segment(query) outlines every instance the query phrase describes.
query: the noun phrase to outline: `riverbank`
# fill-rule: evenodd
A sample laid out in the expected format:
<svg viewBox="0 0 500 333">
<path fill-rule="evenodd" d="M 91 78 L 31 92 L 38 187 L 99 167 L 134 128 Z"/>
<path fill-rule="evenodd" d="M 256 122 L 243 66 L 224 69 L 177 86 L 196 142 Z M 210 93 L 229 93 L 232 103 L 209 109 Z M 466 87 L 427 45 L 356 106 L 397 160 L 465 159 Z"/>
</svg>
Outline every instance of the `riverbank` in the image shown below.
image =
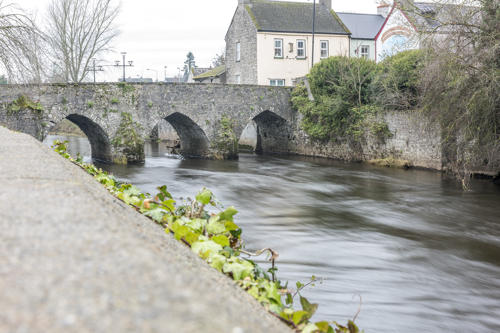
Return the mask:
<svg viewBox="0 0 500 333">
<path fill-rule="evenodd" d="M 2 292 L 0 304 L 3 314 L 0 323 L 0 331 L 40 331 L 61 332 L 82 331 L 105 332 L 115 331 L 126 332 L 146 331 L 177 332 L 290 332 L 289 328 L 266 312 L 263 307 L 226 277 L 207 265 L 186 247 L 165 234 L 163 230 L 112 196 L 99 184 L 78 167 L 65 160 L 30 136 L 12 132 L 0 126 L 0 164 L 2 188 L 0 195 L 0 263 L 0 285 Z"/>
</svg>

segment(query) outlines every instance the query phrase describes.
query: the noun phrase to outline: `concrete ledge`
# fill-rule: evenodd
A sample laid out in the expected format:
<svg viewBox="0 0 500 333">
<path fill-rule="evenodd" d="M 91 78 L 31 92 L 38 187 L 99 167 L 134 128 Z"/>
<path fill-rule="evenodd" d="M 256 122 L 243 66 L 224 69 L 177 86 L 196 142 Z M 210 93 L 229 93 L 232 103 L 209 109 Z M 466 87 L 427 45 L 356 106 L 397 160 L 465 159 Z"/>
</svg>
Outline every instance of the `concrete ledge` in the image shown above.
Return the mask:
<svg viewBox="0 0 500 333">
<path fill-rule="evenodd" d="M 211 268 L 186 247 L 179 243 L 150 221 L 116 199 L 91 177 L 76 166 L 65 160 L 28 135 L 15 133 L 0 126 L 0 332 L 239 332 L 291 332 L 286 326 L 266 312 L 254 299 L 235 285 L 233 281 Z"/>
</svg>

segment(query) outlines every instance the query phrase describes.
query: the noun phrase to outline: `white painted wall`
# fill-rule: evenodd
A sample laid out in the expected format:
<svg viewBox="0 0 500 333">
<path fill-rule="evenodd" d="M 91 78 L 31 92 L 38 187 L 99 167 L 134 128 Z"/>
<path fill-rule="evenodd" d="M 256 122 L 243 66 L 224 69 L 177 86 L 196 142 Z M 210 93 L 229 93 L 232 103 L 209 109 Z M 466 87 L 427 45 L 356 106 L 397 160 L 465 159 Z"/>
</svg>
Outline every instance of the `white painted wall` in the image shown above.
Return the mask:
<svg viewBox="0 0 500 333">
<path fill-rule="evenodd" d="M 418 34 L 407 18 L 398 8 L 394 8 L 387 22 L 378 36 L 376 43 L 376 61 L 378 62 L 383 60 L 386 56 L 391 55 L 404 50 L 417 49 L 419 48 L 419 43 Z"/>
<path fill-rule="evenodd" d="M 375 50 L 375 41 L 373 40 L 353 39 L 351 39 L 350 56 L 353 57 L 360 57 L 361 47 L 365 45 L 369 46 L 369 57 L 368 59 L 375 61 L 375 55 L 376 51 Z M 356 50 L 358 50 L 358 53 L 356 53 Z"/>
<path fill-rule="evenodd" d="M 269 79 L 285 79 L 285 85 L 292 86 L 294 79 L 304 76 L 309 73 L 311 66 L 312 40 L 312 35 L 302 34 L 280 33 L 273 33 L 259 32 L 257 35 L 257 57 L 258 85 L 269 85 Z M 329 41 L 329 56 L 349 56 L 349 37 L 342 35 L 315 35 L 315 48 L 314 63 L 320 62 L 320 41 L 325 40 Z M 296 40 L 301 39 L 306 40 L 306 55 L 305 59 L 296 59 Z M 274 38 L 283 39 L 283 59 L 274 59 Z M 289 43 L 293 43 L 293 51 L 290 52 Z"/>
</svg>

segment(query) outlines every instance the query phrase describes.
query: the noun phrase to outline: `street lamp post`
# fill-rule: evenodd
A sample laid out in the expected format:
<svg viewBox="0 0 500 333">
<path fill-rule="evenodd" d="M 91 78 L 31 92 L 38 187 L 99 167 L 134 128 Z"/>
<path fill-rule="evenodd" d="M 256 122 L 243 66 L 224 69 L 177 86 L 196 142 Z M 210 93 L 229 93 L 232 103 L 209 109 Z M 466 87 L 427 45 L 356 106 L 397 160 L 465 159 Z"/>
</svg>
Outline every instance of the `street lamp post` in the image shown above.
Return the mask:
<svg viewBox="0 0 500 333">
<path fill-rule="evenodd" d="M 96 66 L 96 59 L 94 58 L 92 59 L 93 63 L 93 66 L 89 71 L 93 72 L 93 82 L 96 83 L 96 72 L 100 71 L 104 71 L 103 66 L 99 65 L 100 66 Z"/>
<path fill-rule="evenodd" d="M 314 65 L 314 55 L 315 37 L 315 28 L 316 4 L 316 0 L 314 0 L 313 3 L 313 14 L 312 33 L 312 48 L 311 59 L 312 57 L 311 64 L 311 69 Z"/>
<path fill-rule="evenodd" d="M 126 82 L 126 67 L 133 67 L 133 61 L 128 61 L 128 66 L 125 60 L 126 58 L 126 52 L 122 52 L 123 60 L 122 64 L 120 64 L 120 61 L 115 61 L 115 66 L 118 67 L 122 66 L 123 68 L 123 82 Z"/>
<path fill-rule="evenodd" d="M 179 67 L 177 67 L 178 71 L 178 82 L 181 82 L 181 68 Z"/>
</svg>

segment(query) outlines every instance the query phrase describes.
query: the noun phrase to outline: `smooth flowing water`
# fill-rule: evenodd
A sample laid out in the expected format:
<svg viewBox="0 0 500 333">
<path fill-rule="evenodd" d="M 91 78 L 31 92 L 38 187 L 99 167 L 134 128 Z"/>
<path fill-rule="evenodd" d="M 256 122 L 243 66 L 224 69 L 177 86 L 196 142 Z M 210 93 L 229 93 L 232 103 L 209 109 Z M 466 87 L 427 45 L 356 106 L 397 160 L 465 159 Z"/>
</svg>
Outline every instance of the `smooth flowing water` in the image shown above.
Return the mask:
<svg viewBox="0 0 500 333">
<path fill-rule="evenodd" d="M 344 322 L 357 313 L 361 295 L 362 305 L 356 323 L 367 332 L 500 332 L 500 187 L 485 181 L 473 182 L 471 192 L 465 192 L 452 180 L 446 180 L 438 173 L 428 171 L 387 169 L 320 159 L 265 156 L 242 154 L 239 161 L 184 160 L 167 154 L 160 144 L 147 145 L 147 161 L 143 166 L 104 166 L 118 178 L 132 183 L 152 194 L 158 185 L 165 184 L 175 197 L 192 197 L 204 186 L 212 190 L 225 206 L 234 205 L 239 211 L 236 221 L 242 228 L 247 249 L 271 247 L 280 253 L 278 277 L 283 280 L 306 282 L 313 275 L 324 278 L 324 282 L 304 291 L 304 296 L 321 305 L 314 319 Z M 70 150 L 81 152 L 89 160 L 89 148 L 86 139 L 71 138 Z"/>
</svg>

